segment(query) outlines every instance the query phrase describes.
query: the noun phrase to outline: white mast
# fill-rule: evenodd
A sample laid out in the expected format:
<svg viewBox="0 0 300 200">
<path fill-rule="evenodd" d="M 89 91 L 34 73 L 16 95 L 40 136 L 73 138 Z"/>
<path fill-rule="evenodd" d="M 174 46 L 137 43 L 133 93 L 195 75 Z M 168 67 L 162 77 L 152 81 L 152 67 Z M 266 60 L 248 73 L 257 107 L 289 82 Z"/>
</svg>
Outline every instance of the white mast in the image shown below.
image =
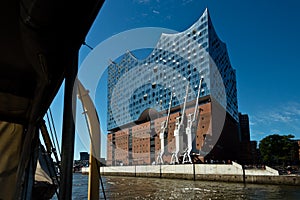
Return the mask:
<svg viewBox="0 0 300 200">
<path fill-rule="evenodd" d="M 183 150 L 183 138 L 182 131 L 184 128 L 184 123 L 183 125 L 184 120 L 186 104 L 188 96 L 189 84 L 189 82 L 188 81 L 186 88 L 186 93 L 183 108 L 181 115 L 182 116 L 177 117 L 176 120 L 175 128 L 174 132 L 175 140 L 176 149 L 175 150 L 172 154 L 171 160 L 170 164 L 174 164 L 179 163 L 179 161 L 178 156 L 179 152 Z"/>
<path fill-rule="evenodd" d="M 198 91 L 198 92 L 195 104 L 194 113 L 188 115 L 188 120 L 186 129 L 187 139 L 187 148 L 185 151 L 183 158 L 183 163 L 192 163 L 192 158 L 191 160 L 190 154 L 192 150 L 193 135 L 192 131 L 192 127 L 196 119 L 198 112 L 198 103 L 200 95 L 202 82 L 203 81 L 203 77 L 202 75 L 199 82 Z"/>
<path fill-rule="evenodd" d="M 157 158 L 157 164 L 162 164 L 164 163 L 163 159 L 163 155 L 165 151 L 164 147 L 165 147 L 164 141 L 165 135 L 167 131 L 169 120 L 170 112 L 172 103 L 173 93 L 171 93 L 171 95 L 169 105 L 167 117 L 167 119 L 161 123 L 161 130 L 160 134 L 161 148 Z"/>
</svg>

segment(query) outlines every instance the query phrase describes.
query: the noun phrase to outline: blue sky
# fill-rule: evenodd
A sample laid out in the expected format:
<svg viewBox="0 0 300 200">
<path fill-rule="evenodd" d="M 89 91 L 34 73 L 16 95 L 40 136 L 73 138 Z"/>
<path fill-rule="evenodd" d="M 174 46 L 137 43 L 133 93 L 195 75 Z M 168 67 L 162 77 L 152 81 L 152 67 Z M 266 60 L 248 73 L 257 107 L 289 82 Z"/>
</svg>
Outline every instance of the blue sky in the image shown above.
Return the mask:
<svg viewBox="0 0 300 200">
<path fill-rule="evenodd" d="M 86 39 L 86 43 L 93 47 L 114 35 L 130 29 L 142 27 L 160 27 L 172 29 L 180 32 L 192 25 L 202 14 L 206 7 L 209 9 L 210 15 L 216 31 L 221 40 L 226 42 L 232 66 L 237 70 L 237 83 L 239 111 L 249 115 L 252 140 L 260 140 L 268 134 L 292 134 L 300 139 L 300 92 L 299 85 L 300 64 L 299 60 L 300 32 L 299 22 L 300 18 L 300 2 L 296 0 L 278 1 L 267 0 L 263 1 L 257 0 L 246 1 L 230 0 L 225 1 L 215 0 L 107 0 L 98 15 Z M 105 81 L 101 81 L 97 91 L 96 102 L 102 125 L 102 129 L 106 131 L 106 94 Z M 62 109 L 62 97 L 63 91 L 60 91 L 52 106 L 55 113 L 57 130 L 61 133 Z M 80 151 L 87 151 L 88 147 L 77 136 L 76 141 L 75 159 L 78 159 Z M 91 50 L 83 45 L 80 51 L 80 64 Z"/>
</svg>

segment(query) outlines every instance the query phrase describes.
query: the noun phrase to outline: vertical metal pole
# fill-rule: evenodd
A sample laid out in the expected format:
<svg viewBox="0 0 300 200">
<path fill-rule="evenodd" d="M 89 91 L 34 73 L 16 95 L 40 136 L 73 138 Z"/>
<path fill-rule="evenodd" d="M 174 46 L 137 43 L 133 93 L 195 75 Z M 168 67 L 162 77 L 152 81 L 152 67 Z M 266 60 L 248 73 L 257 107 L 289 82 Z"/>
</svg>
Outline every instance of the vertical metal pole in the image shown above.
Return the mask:
<svg viewBox="0 0 300 200">
<path fill-rule="evenodd" d="M 59 193 L 59 200 L 71 200 L 72 196 L 72 182 L 73 168 L 74 148 L 75 130 L 76 92 L 73 93 L 73 88 L 77 88 L 75 81 L 78 69 L 78 56 L 75 56 L 73 66 L 68 67 L 66 71 L 65 81 L 64 102 L 63 125 L 62 141 L 61 170 L 61 175 Z"/>
<path fill-rule="evenodd" d="M 162 171 L 161 166 L 162 164 L 160 162 L 160 178 L 162 178 Z"/>
<path fill-rule="evenodd" d="M 193 180 L 195 181 L 196 180 L 195 167 L 195 163 L 193 163 Z"/>
<path fill-rule="evenodd" d="M 246 184 L 246 180 L 245 171 L 245 167 L 244 163 L 242 163 L 243 177 L 243 183 Z"/>
</svg>

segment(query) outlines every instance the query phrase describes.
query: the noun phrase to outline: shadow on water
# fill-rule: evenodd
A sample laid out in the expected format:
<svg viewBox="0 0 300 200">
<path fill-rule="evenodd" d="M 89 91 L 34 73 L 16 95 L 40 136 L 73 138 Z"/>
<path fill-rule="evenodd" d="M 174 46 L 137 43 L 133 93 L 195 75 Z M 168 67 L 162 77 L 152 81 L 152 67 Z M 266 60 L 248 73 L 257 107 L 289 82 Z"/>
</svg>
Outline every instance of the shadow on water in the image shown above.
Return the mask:
<svg viewBox="0 0 300 200">
<path fill-rule="evenodd" d="M 185 180 L 165 179 L 143 178 L 109 176 L 107 177 L 103 177 L 105 191 L 107 199 L 123 199 L 127 200 L 136 199 L 209 199 L 251 199 L 255 200 L 268 199 L 296 199 L 300 199 L 300 187 L 279 185 L 267 185 L 249 184 L 245 185 L 241 183 L 210 182 L 206 181 L 195 181 Z M 79 174 L 74 174 L 73 181 L 73 199 L 83 200 L 87 198 L 87 186 L 88 176 Z M 102 190 L 100 196 L 103 200 Z"/>
</svg>

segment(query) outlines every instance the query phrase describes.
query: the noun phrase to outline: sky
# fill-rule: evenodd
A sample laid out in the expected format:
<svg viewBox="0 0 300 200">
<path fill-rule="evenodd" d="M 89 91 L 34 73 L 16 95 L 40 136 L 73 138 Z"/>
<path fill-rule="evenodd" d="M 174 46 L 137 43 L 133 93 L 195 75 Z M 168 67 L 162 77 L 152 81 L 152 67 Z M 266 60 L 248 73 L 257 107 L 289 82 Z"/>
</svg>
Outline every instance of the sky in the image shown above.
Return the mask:
<svg viewBox="0 0 300 200">
<path fill-rule="evenodd" d="M 262 0 L 246 0 L 242 1 L 234 0 L 221 1 L 217 0 L 106 0 L 86 38 L 86 42 L 90 47 L 95 47 L 114 35 L 130 29 L 146 27 L 161 27 L 175 30 L 180 32 L 185 30 L 197 21 L 207 7 L 215 29 L 220 39 L 226 43 L 232 67 L 236 69 L 239 112 L 248 114 L 250 119 L 251 139 L 258 141 L 270 134 L 291 134 L 300 139 L 300 92 L 299 85 L 300 63 L 299 59 L 300 33 L 299 21 L 300 17 L 300 1 L 294 0 L 280 1 Z M 96 106 L 101 122 L 102 131 L 106 132 L 106 78 L 105 74 L 98 84 L 96 99 Z M 63 91 L 63 86 L 54 101 L 51 107 L 54 114 L 55 122 L 59 137 L 61 132 L 63 103 L 62 99 Z M 79 151 L 88 151 L 88 147 L 82 136 L 88 138 L 88 133 L 77 132 L 75 147 L 75 159 L 79 158 Z M 83 45 L 79 53 L 79 63 L 82 63 L 92 50 Z M 102 157 L 106 157 L 106 150 L 105 140 L 103 140 Z M 77 126 L 85 126 L 84 123 Z M 81 118 L 80 114 L 76 116 Z"/>
</svg>

